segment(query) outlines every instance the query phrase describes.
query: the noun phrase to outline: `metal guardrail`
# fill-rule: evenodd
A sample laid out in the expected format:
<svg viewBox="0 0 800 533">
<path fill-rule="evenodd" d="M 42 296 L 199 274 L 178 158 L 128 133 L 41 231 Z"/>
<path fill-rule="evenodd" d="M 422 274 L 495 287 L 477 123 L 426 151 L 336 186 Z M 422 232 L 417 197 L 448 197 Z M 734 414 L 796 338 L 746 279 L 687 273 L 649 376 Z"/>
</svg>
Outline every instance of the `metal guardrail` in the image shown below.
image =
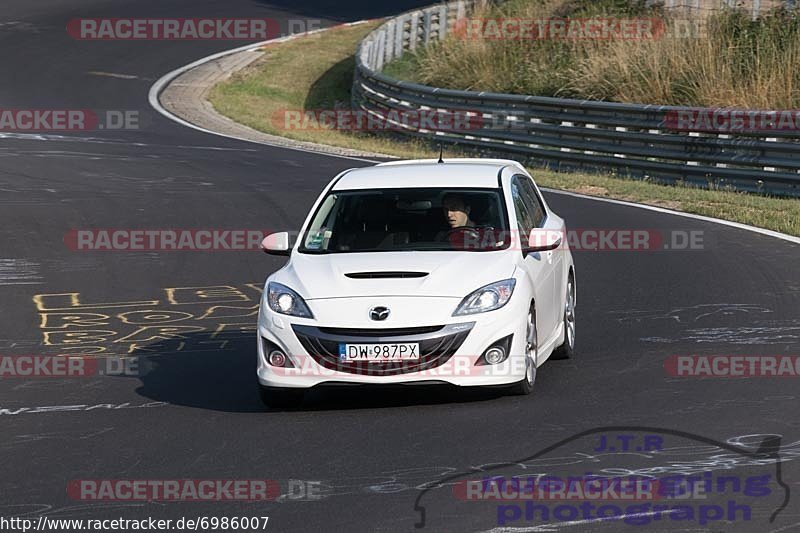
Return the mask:
<svg viewBox="0 0 800 533">
<path fill-rule="evenodd" d="M 670 126 L 671 117 L 688 108 L 654 105 L 641 105 L 445 89 L 396 80 L 380 72 L 384 66 L 405 53 L 444 38 L 478 3 L 460 0 L 409 12 L 390 19 L 367 36 L 357 49 L 352 99 L 354 109 L 385 118 L 434 109 L 444 117 L 460 115 L 467 111 L 480 119 L 481 126 L 476 128 L 427 130 L 396 123 L 396 130 L 434 142 L 452 143 L 492 155 L 511 155 L 558 169 L 616 172 L 631 177 L 723 187 L 788 196 L 800 196 L 800 131 L 787 129 L 767 132 L 719 133 L 704 131 L 678 131 Z"/>
</svg>

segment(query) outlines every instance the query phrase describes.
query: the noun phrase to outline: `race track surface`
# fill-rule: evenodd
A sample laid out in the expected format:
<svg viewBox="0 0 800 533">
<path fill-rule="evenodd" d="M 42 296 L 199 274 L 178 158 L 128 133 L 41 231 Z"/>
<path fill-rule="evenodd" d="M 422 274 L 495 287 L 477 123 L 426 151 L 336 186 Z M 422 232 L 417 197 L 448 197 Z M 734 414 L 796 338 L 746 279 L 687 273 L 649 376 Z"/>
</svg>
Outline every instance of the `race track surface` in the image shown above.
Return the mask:
<svg viewBox="0 0 800 533">
<path fill-rule="evenodd" d="M 258 252 L 76 252 L 64 242 L 71 228 L 235 228 L 281 230 L 298 228 L 319 191 L 335 173 L 363 162 L 230 140 L 185 128 L 157 114 L 146 102 L 150 85 L 165 73 L 214 52 L 246 44 L 239 41 L 81 42 L 66 34 L 66 22 L 75 17 L 254 17 L 323 19 L 326 24 L 388 15 L 428 2 L 328 2 L 173 0 L 5 0 L 0 10 L 1 108 L 138 110 L 142 118 L 141 130 L 36 134 L 0 133 L 0 355 L 57 354 L 85 347 L 60 320 L 74 312 L 94 313 L 105 340 L 92 343 L 106 354 L 127 355 L 132 347 L 141 375 L 61 379 L 0 379 L 0 517 L 105 518 L 269 516 L 269 531 L 409 531 L 422 524 L 427 531 L 550 530 L 522 515 L 501 524 L 498 502 L 463 502 L 453 495 L 459 480 L 546 473 L 563 476 L 597 471 L 674 473 L 720 471 L 739 477 L 766 475 L 771 483 L 771 495 L 754 499 L 751 521 L 706 523 L 663 520 L 640 526 L 580 520 L 553 521 L 558 530 L 597 531 L 637 530 L 776 531 L 800 527 L 800 426 L 798 377 L 735 379 L 675 378 L 666 374 L 663 363 L 671 355 L 800 355 L 800 246 L 747 231 L 672 215 L 557 194 L 547 194 L 548 203 L 575 229 L 648 229 L 663 235 L 702 231 L 703 248 L 689 251 L 575 251 L 578 280 L 578 355 L 569 361 L 549 361 L 540 369 L 533 396 L 509 397 L 493 391 L 461 391 L 448 388 L 313 390 L 300 410 L 264 409 L 254 386 L 255 310 L 263 280 L 283 262 Z M 67 494 L 69 482 L 84 479 L 187 479 L 274 479 L 284 494 L 296 479 L 319 490 L 318 496 L 259 502 L 82 501 Z M 189 327 L 182 339 L 158 337 L 166 330 L 140 330 L 154 311 Z M 635 449 L 599 450 L 599 436 L 638 435 Z M 647 450 L 638 444 L 647 436 L 663 436 L 663 447 Z M 547 447 L 591 429 L 595 431 L 547 451 Z M 761 444 L 778 434 L 781 446 Z M 724 449 L 710 442 L 728 443 L 742 450 Z"/>
</svg>

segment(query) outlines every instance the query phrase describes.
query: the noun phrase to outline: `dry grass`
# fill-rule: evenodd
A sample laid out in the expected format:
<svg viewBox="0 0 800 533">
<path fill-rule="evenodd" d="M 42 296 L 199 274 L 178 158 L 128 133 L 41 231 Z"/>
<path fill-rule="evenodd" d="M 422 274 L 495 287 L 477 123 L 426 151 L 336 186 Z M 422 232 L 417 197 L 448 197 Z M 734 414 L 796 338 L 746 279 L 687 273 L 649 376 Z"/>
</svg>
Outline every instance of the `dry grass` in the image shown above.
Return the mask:
<svg viewBox="0 0 800 533">
<path fill-rule="evenodd" d="M 465 39 L 454 37 L 391 66 L 389 72 L 401 73 L 423 83 L 442 87 L 642 103 L 775 109 L 796 109 L 800 104 L 800 12 L 776 11 L 754 22 L 742 11 L 730 10 L 710 18 L 688 37 L 677 37 L 687 32 L 686 21 L 664 13 L 659 7 L 647 8 L 640 2 L 623 2 L 615 0 L 513 0 L 498 7 L 491 7 L 475 14 L 473 18 L 492 18 L 511 17 L 524 19 L 606 17 L 654 17 L 663 21 L 669 31 L 660 38 L 632 40 L 561 40 Z"/>
</svg>

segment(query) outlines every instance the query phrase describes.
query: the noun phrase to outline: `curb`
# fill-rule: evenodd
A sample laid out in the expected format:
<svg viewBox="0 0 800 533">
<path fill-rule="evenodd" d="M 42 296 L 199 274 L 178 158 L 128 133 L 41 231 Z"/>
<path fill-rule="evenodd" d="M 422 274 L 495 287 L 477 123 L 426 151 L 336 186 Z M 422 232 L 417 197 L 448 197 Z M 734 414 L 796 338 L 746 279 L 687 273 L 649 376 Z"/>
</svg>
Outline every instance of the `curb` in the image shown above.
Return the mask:
<svg viewBox="0 0 800 533">
<path fill-rule="evenodd" d="M 237 54 L 248 53 L 256 53 L 265 45 L 284 42 L 341 27 L 353 26 L 370 22 L 370 20 L 361 20 L 306 32 L 299 33 L 247 45 L 216 53 L 197 60 L 172 71 L 159 78 L 151 87 L 148 94 L 148 101 L 155 110 L 165 117 L 181 125 L 206 133 L 236 140 L 255 143 L 263 145 L 354 160 L 369 163 L 377 163 L 381 159 L 397 159 L 389 155 L 332 146 L 305 141 L 298 141 L 275 135 L 266 134 L 238 123 L 216 112 L 204 98 L 190 99 L 189 106 L 200 114 L 226 125 L 225 129 L 237 131 L 234 133 L 227 133 L 197 124 L 174 112 L 161 102 L 161 97 L 169 88 L 179 85 L 175 83 L 183 76 L 187 76 L 213 63 Z M 216 76 L 229 76 L 251 63 L 258 57 L 239 63 L 235 62 L 228 70 L 224 67 L 215 71 Z M 207 91 L 216 83 L 217 79 L 213 79 L 201 88 Z"/>
</svg>

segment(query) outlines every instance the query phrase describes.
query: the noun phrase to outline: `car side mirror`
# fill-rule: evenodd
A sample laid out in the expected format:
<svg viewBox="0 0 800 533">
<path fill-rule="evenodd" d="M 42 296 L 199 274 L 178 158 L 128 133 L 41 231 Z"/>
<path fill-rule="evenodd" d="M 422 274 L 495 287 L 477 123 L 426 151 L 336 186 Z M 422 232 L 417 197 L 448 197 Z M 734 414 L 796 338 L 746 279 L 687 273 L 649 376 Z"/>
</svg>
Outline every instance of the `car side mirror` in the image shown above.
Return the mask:
<svg viewBox="0 0 800 533">
<path fill-rule="evenodd" d="M 286 256 L 290 255 L 289 232 L 280 232 L 267 235 L 261 242 L 261 246 L 264 252 L 271 255 Z"/>
<path fill-rule="evenodd" d="M 550 251 L 554 250 L 561 246 L 562 242 L 562 232 L 555 230 L 547 230 L 536 228 L 531 231 L 528 240 L 528 246 L 524 248 L 524 253 L 532 253 Z"/>
</svg>

